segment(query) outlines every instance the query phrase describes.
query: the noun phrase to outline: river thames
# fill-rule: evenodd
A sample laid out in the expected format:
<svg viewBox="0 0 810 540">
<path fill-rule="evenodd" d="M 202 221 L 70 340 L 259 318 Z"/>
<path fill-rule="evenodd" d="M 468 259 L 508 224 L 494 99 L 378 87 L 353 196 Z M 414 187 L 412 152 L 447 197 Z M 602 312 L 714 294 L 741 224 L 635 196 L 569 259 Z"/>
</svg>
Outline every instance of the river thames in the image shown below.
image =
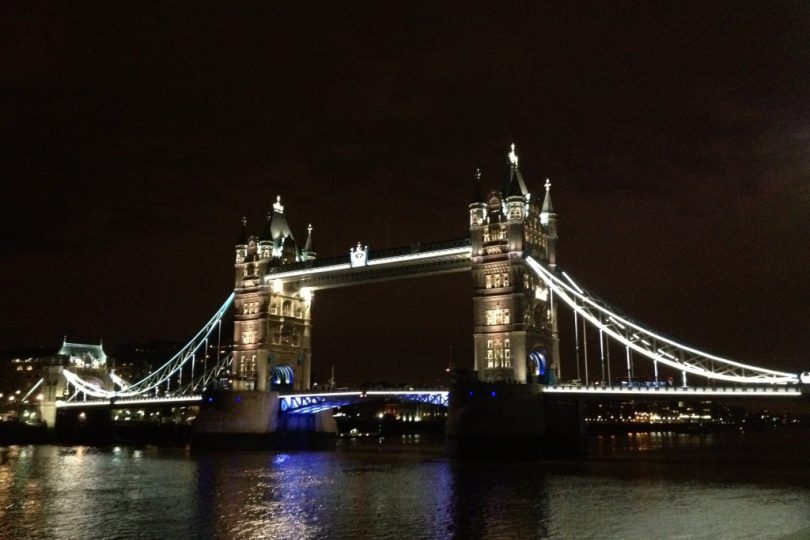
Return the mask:
<svg viewBox="0 0 810 540">
<path fill-rule="evenodd" d="M 380 443 L 375 440 L 341 440 L 336 450 L 317 452 L 199 452 L 180 448 L 130 447 L 13 446 L 0 448 L 0 538 L 74 539 L 143 538 L 594 538 L 810 538 L 810 429 L 784 429 L 760 432 L 692 435 L 665 433 L 591 437 L 588 457 L 582 461 L 488 462 L 460 462 L 448 457 L 440 444 L 412 435 Z"/>
</svg>

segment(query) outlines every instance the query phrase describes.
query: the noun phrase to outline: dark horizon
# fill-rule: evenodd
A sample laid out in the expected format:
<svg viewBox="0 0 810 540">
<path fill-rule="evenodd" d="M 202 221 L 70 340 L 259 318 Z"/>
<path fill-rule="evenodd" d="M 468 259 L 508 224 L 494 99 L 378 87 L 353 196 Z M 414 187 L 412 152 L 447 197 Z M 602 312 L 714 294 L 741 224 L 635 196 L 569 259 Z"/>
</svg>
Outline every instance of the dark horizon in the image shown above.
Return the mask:
<svg viewBox="0 0 810 540">
<path fill-rule="evenodd" d="M 10 4 L 0 7 L 0 38 L 8 52 L 0 63 L 2 82 L 3 247 L 0 348 L 58 345 L 63 337 L 110 346 L 147 339 L 187 341 L 233 289 L 233 251 L 243 215 L 255 233 L 279 194 L 295 238 L 302 245 L 310 222 L 318 258 L 343 255 L 359 241 L 374 249 L 464 237 L 474 170 L 481 167 L 484 186 L 501 186 L 509 144 L 515 143 L 529 190 L 538 195 L 549 177 L 560 229 L 559 264 L 596 294 L 652 328 L 704 351 L 765 367 L 796 372 L 810 367 L 809 250 L 802 249 L 810 228 L 810 6 L 799 1 L 774 4 L 723 2 L 706 5 L 504 4 L 354 5 L 253 3 L 189 8 L 183 5 Z M 462 274 L 320 292 L 315 297 L 313 367 L 320 374 L 335 365 L 339 380 L 349 384 L 378 379 L 431 381 L 444 373 L 452 345 L 454 362 L 472 364 L 470 281 Z M 566 379 L 575 367 L 570 360 L 562 365 Z"/>
</svg>

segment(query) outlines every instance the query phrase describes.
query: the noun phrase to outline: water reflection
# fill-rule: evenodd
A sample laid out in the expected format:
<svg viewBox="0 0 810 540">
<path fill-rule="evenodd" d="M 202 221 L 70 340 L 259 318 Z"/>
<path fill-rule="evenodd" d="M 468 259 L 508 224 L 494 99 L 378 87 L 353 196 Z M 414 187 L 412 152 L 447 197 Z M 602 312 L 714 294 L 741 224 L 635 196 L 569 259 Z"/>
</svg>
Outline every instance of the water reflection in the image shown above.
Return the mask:
<svg viewBox="0 0 810 540">
<path fill-rule="evenodd" d="M 336 538 L 359 537 L 392 538 L 558 538 L 697 537 L 773 538 L 810 529 L 810 460 L 805 451 L 807 438 L 787 439 L 788 445 L 744 435 L 742 447 L 738 434 L 707 437 L 688 435 L 646 434 L 629 437 L 603 437 L 593 440 L 591 459 L 581 462 L 490 463 L 454 461 L 445 457 L 442 447 L 405 440 L 403 445 L 350 444 L 333 452 L 195 452 L 158 448 L 14 447 L 0 449 L 0 538 Z M 762 452 L 764 444 L 771 444 L 771 453 Z"/>
</svg>

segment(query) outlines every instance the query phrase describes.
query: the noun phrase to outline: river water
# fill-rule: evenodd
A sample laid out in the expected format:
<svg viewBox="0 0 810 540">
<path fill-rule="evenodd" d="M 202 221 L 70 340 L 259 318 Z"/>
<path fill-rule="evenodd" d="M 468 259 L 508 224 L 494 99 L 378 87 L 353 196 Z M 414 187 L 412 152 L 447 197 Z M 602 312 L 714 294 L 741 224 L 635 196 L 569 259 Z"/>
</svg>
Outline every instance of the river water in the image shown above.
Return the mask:
<svg viewBox="0 0 810 540">
<path fill-rule="evenodd" d="M 200 452 L 174 448 L 22 446 L 0 447 L 0 538 L 72 539 L 143 538 L 564 538 L 584 539 L 637 538 L 810 538 L 810 430 L 786 429 L 765 432 L 706 435 L 650 434 L 593 437 L 587 459 L 575 462 L 543 461 L 517 463 L 459 462 L 447 457 L 441 446 L 413 435 L 384 442 L 341 440 L 336 450 L 317 452 Z"/>
</svg>

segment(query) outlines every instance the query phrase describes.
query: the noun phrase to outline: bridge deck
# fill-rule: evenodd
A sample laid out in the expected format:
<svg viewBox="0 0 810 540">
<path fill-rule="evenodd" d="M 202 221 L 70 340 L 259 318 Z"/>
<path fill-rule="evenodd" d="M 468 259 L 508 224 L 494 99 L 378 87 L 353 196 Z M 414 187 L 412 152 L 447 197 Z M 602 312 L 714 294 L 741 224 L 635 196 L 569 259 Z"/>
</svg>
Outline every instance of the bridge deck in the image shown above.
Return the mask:
<svg viewBox="0 0 810 540">
<path fill-rule="evenodd" d="M 768 397 L 799 397 L 803 395 L 800 387 L 792 386 L 759 386 L 737 387 L 674 387 L 670 386 L 662 387 L 589 386 L 579 385 L 554 385 L 545 387 L 542 391 L 549 394 L 564 394 L 600 397 L 620 396 L 625 397 L 641 396 L 674 397 L 734 397 L 745 398 Z"/>
</svg>

